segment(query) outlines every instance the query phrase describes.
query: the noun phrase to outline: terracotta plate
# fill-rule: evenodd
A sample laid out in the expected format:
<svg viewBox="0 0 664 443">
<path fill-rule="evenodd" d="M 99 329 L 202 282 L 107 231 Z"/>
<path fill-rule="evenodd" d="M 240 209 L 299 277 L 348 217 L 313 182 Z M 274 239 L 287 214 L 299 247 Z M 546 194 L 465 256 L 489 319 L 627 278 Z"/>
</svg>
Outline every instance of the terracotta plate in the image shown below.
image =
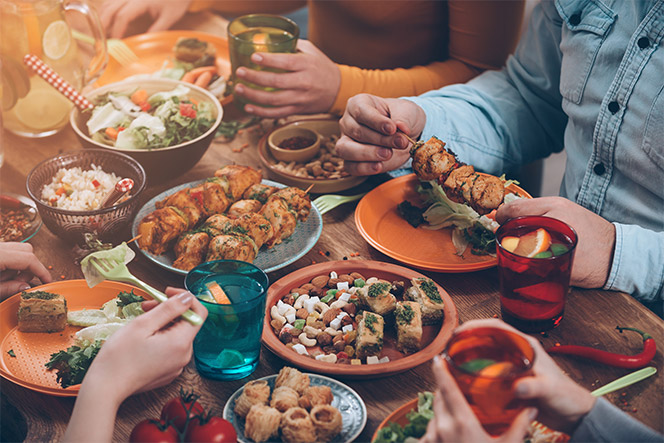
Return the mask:
<svg viewBox="0 0 664 443">
<path fill-rule="evenodd" d="M 410 401 L 409 401 L 401 406 L 386 417 L 379 425 L 374 433 L 372 437 L 372 441 L 376 440 L 378 433 L 382 428 L 387 427 L 390 422 L 397 423 L 403 427 L 410 422 L 406 416 L 410 411 L 417 410 L 418 399 L 416 398 Z"/>
<path fill-rule="evenodd" d="M 278 338 L 270 324 L 271 319 L 270 312 L 272 306 L 292 289 L 309 282 L 313 278 L 319 275 L 328 275 L 332 270 L 339 274 L 355 272 L 362 274 L 365 278 L 376 277 L 390 281 L 403 280 L 409 288 L 411 278 L 424 276 L 418 272 L 396 265 L 374 261 L 356 260 L 321 262 L 320 263 L 303 268 L 284 277 L 271 285 L 268 291 L 262 341 L 269 349 L 280 357 L 303 369 L 326 374 L 350 378 L 373 378 L 390 375 L 408 370 L 428 361 L 443 350 L 454 329 L 458 324 L 458 315 L 455 305 L 447 292 L 437 285 L 445 306 L 443 324 L 423 326 L 422 350 L 410 355 L 405 355 L 396 350 L 395 335 L 391 328 L 386 326 L 383 350 L 380 357 L 387 356 L 392 360 L 386 363 L 354 365 L 321 362 L 307 356 L 302 356 L 285 346 Z"/>
<path fill-rule="evenodd" d="M 174 55 L 173 48 L 179 38 L 197 38 L 212 44 L 217 50 L 216 56 L 227 61 L 227 66 L 226 78 L 230 74 L 231 70 L 228 49 L 228 43 L 226 39 L 216 35 L 195 31 L 176 30 L 178 31 L 165 31 L 141 34 L 122 39 L 138 57 L 140 61 L 127 65 L 122 65 L 109 55 L 109 62 L 104 72 L 97 81 L 97 85 L 101 86 L 123 80 L 128 77 L 139 74 L 151 74 L 163 68 L 166 61 L 166 67 L 172 67 Z M 220 100 L 222 105 L 226 105 L 232 101 L 232 94 Z"/>
<path fill-rule="evenodd" d="M 330 443 L 352 442 L 358 437 L 366 425 L 367 417 L 367 411 L 364 403 L 359 394 L 348 386 L 338 381 L 328 377 L 314 374 L 308 374 L 310 381 L 310 386 L 329 386 L 334 397 L 332 406 L 336 408 L 341 412 L 343 426 L 341 432 L 334 438 Z M 242 394 L 243 388 L 240 388 L 228 399 L 223 410 L 223 418 L 231 422 L 235 428 L 238 436 L 239 443 L 251 443 L 252 441 L 244 436 L 245 428 L 245 421 L 239 415 L 235 414 L 234 410 L 237 399 Z M 266 380 L 271 390 L 273 390 L 277 375 L 269 375 L 258 380 Z"/>
<path fill-rule="evenodd" d="M 298 260 L 314 247 L 321 234 L 323 223 L 320 213 L 313 204 L 308 218 L 303 222 L 298 221 L 297 226 L 292 236 L 288 238 L 281 243 L 269 249 L 262 247 L 253 263 L 267 273 L 280 269 Z M 193 187 L 206 180 L 198 180 L 174 187 L 161 193 L 150 200 L 141 208 L 135 217 L 132 226 L 132 237 L 138 236 L 138 226 L 144 217 L 155 210 L 157 202 L 183 189 Z M 178 274 L 185 275 L 189 272 L 173 266 L 175 256 L 172 250 L 162 255 L 155 255 L 140 248 L 141 253 L 152 262 L 165 269 Z M 262 184 L 283 188 L 283 184 L 263 179 Z"/>
<path fill-rule="evenodd" d="M 293 174 L 287 173 L 275 168 L 277 161 L 271 154 L 267 144 L 267 140 L 271 132 L 269 132 L 258 142 L 258 151 L 261 162 L 267 168 L 269 176 L 274 179 L 291 186 L 296 186 L 305 189 L 313 184 L 312 193 L 331 193 L 349 189 L 362 183 L 368 178 L 366 177 L 349 176 L 336 179 L 312 179 L 299 177 Z M 296 126 L 306 128 L 320 133 L 324 137 L 341 134 L 337 119 L 306 119 L 288 123 L 283 126 Z"/>
<path fill-rule="evenodd" d="M 469 249 L 461 256 L 457 255 L 451 238 L 452 229 L 431 230 L 413 227 L 398 214 L 397 205 L 405 200 L 415 202 L 421 200 L 416 188 L 419 182 L 415 174 L 409 174 L 389 181 L 372 190 L 359 203 L 355 212 L 355 221 L 358 231 L 369 244 L 390 257 L 420 269 L 437 272 L 461 273 L 491 268 L 497 264 L 497 258 L 487 255 L 473 255 Z M 513 184 L 506 189 L 527 198 L 532 198 L 529 194 L 519 187 Z"/>
<path fill-rule="evenodd" d="M 17 313 L 21 294 L 17 294 L 0 303 L 0 372 L 0 376 L 23 387 L 39 392 L 56 396 L 76 396 L 81 385 L 76 385 L 63 389 L 56 381 L 56 371 L 48 371 L 44 366 L 49 360 L 51 354 L 67 348 L 73 344 L 72 336 L 81 327 L 67 326 L 63 332 L 45 333 L 27 333 L 18 331 Z M 50 283 L 33 288 L 29 291 L 41 290 L 63 295 L 66 299 L 68 310 L 72 311 L 84 309 L 98 309 L 106 302 L 114 298 L 122 291 L 134 290 L 136 294 L 151 299 L 144 291 L 124 283 L 105 281 L 90 289 L 84 280 L 71 280 Z M 9 350 L 14 350 L 15 358 L 8 354 Z"/>
</svg>

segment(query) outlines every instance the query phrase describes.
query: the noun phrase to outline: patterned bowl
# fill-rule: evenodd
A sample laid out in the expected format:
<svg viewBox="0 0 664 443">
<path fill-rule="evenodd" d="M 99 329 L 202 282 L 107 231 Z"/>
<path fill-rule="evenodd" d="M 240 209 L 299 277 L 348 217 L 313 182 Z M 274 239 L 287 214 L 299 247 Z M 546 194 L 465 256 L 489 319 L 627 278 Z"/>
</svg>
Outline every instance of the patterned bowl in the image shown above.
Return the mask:
<svg viewBox="0 0 664 443">
<path fill-rule="evenodd" d="M 132 220 L 139 206 L 139 197 L 146 185 L 146 175 L 144 169 L 137 161 L 122 153 L 98 149 L 88 149 L 64 153 L 52 158 L 43 161 L 35 166 L 27 176 L 26 187 L 29 195 L 35 202 L 43 222 L 54 235 L 69 241 L 79 243 L 84 243 L 84 233 L 96 233 L 99 239 L 105 241 L 114 241 L 114 236 L 124 229 L 128 232 Z M 51 206 L 40 198 L 45 185 L 49 184 L 59 169 L 66 168 L 80 167 L 84 169 L 90 168 L 91 164 L 99 165 L 103 171 L 124 178 L 130 178 L 135 182 L 129 198 L 111 207 L 97 210 L 78 211 L 66 210 Z"/>
</svg>

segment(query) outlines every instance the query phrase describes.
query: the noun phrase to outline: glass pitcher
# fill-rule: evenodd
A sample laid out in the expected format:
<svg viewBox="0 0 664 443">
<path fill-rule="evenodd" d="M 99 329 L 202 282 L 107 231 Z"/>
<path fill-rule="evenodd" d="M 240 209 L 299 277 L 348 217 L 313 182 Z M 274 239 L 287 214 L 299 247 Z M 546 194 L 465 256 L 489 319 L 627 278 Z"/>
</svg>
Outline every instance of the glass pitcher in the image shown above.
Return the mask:
<svg viewBox="0 0 664 443">
<path fill-rule="evenodd" d="M 108 61 L 104 32 L 96 12 L 84 2 L 76 0 L 0 0 L 0 61 L 2 65 L 2 84 L 1 95 L 4 128 L 16 134 L 28 137 L 43 137 L 54 134 L 66 125 L 73 104 L 60 93 L 23 64 L 23 57 L 27 54 L 33 54 L 37 56 L 78 90 L 90 84 L 100 76 Z M 73 38 L 71 28 L 65 17 L 66 11 L 77 11 L 85 17 L 95 40 L 94 54 L 88 63 L 80 54 L 81 48 Z"/>
</svg>

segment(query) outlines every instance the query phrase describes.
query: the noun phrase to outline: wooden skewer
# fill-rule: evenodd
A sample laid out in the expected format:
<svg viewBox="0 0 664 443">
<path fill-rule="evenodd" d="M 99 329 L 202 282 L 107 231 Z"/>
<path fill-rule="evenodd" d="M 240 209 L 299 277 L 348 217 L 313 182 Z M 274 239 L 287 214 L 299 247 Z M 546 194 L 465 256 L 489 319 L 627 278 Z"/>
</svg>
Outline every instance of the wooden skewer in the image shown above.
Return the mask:
<svg viewBox="0 0 664 443">
<path fill-rule="evenodd" d="M 312 184 L 305 190 L 305 194 L 308 194 L 310 190 L 314 187 L 314 184 Z"/>
<path fill-rule="evenodd" d="M 141 236 L 141 234 L 138 235 L 128 241 L 127 244 L 129 244 L 134 241 L 138 240 Z"/>
<path fill-rule="evenodd" d="M 416 145 L 416 141 L 414 140 L 409 136 L 402 131 L 400 129 L 399 131 L 408 141 L 414 145 L 415 143 Z"/>
</svg>

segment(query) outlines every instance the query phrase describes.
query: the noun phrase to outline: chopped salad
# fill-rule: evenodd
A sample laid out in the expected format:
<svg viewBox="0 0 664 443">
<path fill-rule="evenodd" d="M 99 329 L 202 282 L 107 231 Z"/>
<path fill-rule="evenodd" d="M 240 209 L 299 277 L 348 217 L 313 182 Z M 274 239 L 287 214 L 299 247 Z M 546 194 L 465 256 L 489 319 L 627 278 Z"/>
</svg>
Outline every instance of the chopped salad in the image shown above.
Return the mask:
<svg viewBox="0 0 664 443">
<path fill-rule="evenodd" d="M 195 100 L 189 96 L 190 88 L 179 84 L 174 90 L 154 93 L 150 96 L 144 89 L 139 89 L 130 94 L 110 92 L 99 98 L 87 123 L 88 131 L 92 139 L 98 142 L 121 149 L 154 149 L 172 146 L 194 139 L 205 133 L 214 124 L 213 103 Z"/>
</svg>

